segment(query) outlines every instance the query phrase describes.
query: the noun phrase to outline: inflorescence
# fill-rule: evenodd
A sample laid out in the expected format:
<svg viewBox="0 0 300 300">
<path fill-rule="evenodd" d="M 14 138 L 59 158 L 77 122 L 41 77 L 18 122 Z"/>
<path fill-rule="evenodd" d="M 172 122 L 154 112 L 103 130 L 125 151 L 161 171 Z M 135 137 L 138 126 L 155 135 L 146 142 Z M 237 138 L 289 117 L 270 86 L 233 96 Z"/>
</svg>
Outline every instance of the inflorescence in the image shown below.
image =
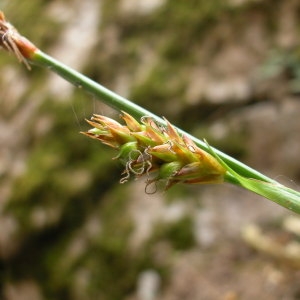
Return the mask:
<svg viewBox="0 0 300 300">
<path fill-rule="evenodd" d="M 118 150 L 118 155 L 114 158 L 119 160 L 124 164 L 125 168 L 120 182 L 124 184 L 132 175 L 139 177 L 145 174 L 147 175 L 146 188 L 151 184 L 160 181 L 164 181 L 166 190 L 177 183 L 197 184 L 206 183 L 220 183 L 224 181 L 225 169 L 213 156 L 201 149 L 187 136 L 181 136 L 174 127 L 166 119 L 164 125 L 158 123 L 152 118 L 146 116 L 141 119 L 140 123 L 124 111 L 121 117 L 127 125 L 123 125 L 110 118 L 100 115 L 94 115 L 90 121 L 86 120 L 93 128 L 84 134 Z M 152 178 L 149 174 L 155 174 Z"/>
</svg>

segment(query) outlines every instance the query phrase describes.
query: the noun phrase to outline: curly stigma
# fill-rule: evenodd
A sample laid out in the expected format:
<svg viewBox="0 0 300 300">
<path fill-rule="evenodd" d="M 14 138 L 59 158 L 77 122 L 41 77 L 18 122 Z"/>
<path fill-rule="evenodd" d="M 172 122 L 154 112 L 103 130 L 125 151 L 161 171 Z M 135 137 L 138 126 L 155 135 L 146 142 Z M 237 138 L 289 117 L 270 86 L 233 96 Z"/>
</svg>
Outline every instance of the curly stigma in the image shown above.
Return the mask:
<svg viewBox="0 0 300 300">
<path fill-rule="evenodd" d="M 91 119 L 86 121 L 94 128 L 82 133 L 107 145 L 118 150 L 118 155 L 114 158 L 120 160 L 125 167 L 121 183 L 125 182 L 132 176 L 139 177 L 145 174 L 149 177 L 146 182 L 146 186 L 159 181 L 165 182 L 166 189 L 177 183 L 197 184 L 206 183 L 223 183 L 226 170 L 213 156 L 196 146 L 195 143 L 186 136 L 181 136 L 174 127 L 165 119 L 165 125 L 157 124 L 151 117 L 143 117 L 139 123 L 136 119 L 124 112 L 121 117 L 125 122 L 125 126 L 107 117 L 100 115 L 94 115 Z M 153 177 L 149 176 L 154 173 Z"/>
<path fill-rule="evenodd" d="M 24 37 L 20 35 L 16 29 L 10 23 L 6 21 L 5 17 L 2 11 L 0 11 L 0 47 L 14 54 L 20 62 L 25 64 L 26 67 L 30 70 L 31 68 L 27 60 L 29 58 L 34 54 L 37 49 L 33 44 Z"/>
</svg>

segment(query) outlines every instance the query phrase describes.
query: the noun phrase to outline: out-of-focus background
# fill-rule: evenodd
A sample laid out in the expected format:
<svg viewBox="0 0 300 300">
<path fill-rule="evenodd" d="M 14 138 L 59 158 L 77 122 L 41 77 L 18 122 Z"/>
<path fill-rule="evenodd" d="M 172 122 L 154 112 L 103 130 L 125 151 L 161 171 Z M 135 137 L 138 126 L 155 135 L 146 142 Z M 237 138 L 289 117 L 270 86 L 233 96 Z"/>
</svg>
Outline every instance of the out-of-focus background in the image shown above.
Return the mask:
<svg viewBox="0 0 300 300">
<path fill-rule="evenodd" d="M 117 114 L 80 89 L 75 88 L 47 70 L 35 66 L 30 72 L 7 53 L 0 51 L 0 298 L 7 300 L 33 300 L 50 299 L 79 300 L 102 299 L 106 300 L 245 299 L 300 299 L 300 267 L 299 220 L 296 215 L 263 198 L 230 185 L 192 186 L 176 186 L 166 192 L 159 191 L 152 196 L 144 192 L 144 178 L 120 185 L 122 166 L 111 159 L 116 152 L 78 133 L 89 128 L 83 120 L 98 112 L 118 119 Z M 284 184 L 299 190 L 300 180 L 300 2 L 296 0 L 68 0 L 37 0 L 27 1 L 1 0 L 0 8 L 17 28 L 43 50 L 120 94 L 134 101 L 200 138 L 204 137 L 214 146 Z"/>
</svg>

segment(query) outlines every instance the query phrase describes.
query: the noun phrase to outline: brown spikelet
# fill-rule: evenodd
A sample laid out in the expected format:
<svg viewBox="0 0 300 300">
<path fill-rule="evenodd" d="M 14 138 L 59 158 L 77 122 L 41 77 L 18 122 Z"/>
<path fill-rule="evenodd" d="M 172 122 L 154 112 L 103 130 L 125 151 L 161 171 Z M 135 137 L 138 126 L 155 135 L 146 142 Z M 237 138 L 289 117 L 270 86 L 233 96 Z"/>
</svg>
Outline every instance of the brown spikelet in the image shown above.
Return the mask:
<svg viewBox="0 0 300 300">
<path fill-rule="evenodd" d="M 6 21 L 5 17 L 2 11 L 0 11 L 0 47 L 15 55 L 19 61 L 19 62 L 24 63 L 26 67 L 30 70 L 31 68 L 27 60 L 27 59 L 31 57 L 37 49 L 31 42 L 24 37 L 20 35 L 13 25 Z"/>
</svg>

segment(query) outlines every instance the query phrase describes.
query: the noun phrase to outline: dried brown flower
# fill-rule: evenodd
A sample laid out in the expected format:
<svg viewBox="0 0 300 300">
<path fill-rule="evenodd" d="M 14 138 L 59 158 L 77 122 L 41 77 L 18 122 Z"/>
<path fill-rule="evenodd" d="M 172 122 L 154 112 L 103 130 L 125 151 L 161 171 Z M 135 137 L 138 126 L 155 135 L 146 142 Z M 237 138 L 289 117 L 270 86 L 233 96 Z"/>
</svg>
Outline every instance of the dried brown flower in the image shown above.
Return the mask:
<svg viewBox="0 0 300 300">
<path fill-rule="evenodd" d="M 31 68 L 26 58 L 30 58 L 37 49 L 33 44 L 24 37 L 20 35 L 16 29 L 10 23 L 6 21 L 5 17 L 2 11 L 0 11 L 0 47 L 14 54 L 20 62 L 25 64 L 26 67 L 30 70 Z"/>
</svg>

